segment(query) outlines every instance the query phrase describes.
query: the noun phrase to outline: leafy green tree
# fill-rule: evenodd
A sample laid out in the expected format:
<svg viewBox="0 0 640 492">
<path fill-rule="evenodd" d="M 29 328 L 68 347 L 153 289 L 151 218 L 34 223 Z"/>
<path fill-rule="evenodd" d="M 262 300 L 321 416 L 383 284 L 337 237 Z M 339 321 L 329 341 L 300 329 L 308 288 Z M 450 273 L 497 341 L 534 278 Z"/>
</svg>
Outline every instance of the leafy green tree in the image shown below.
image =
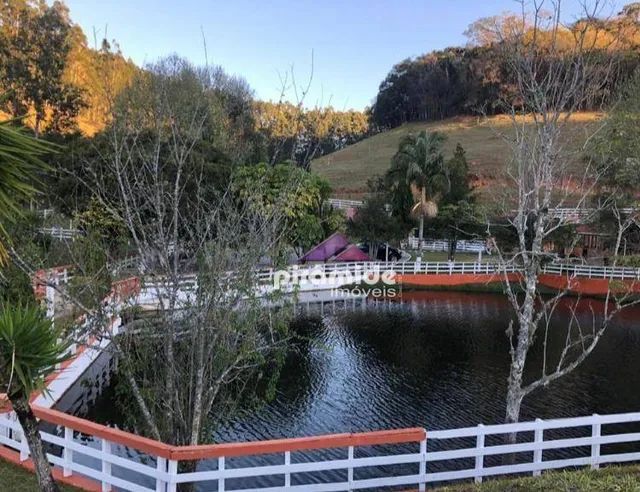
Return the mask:
<svg viewBox="0 0 640 492">
<path fill-rule="evenodd" d="M 10 96 L 3 108 L 15 117 L 23 117 L 33 111 L 33 126 L 36 137 L 42 132 L 45 122 L 54 130 L 59 131 L 75 125 L 75 117 L 83 106 L 80 90 L 64 80 L 64 73 L 71 46 L 71 31 L 72 27 L 67 7 L 61 2 L 56 1 L 49 5 L 44 1 L 2 0 L 0 12 L 0 90 L 7 92 Z"/>
<path fill-rule="evenodd" d="M 420 216 L 419 238 L 422 242 L 424 235 L 424 221 L 426 216 L 434 217 L 437 213 L 437 202 L 441 197 L 442 193 L 448 190 L 449 186 L 447 174 L 445 169 L 442 148 L 445 138 L 441 133 L 421 131 L 418 135 L 407 135 L 400 143 L 398 152 L 394 155 L 389 173 L 390 180 L 401 190 L 400 182 L 415 186 L 420 194 L 420 201 L 413 209 Z"/>
<path fill-rule="evenodd" d="M 45 378 L 55 371 L 56 365 L 67 359 L 66 353 L 69 343 L 59 341 L 62 336 L 61 332 L 53 327 L 51 320 L 47 319 L 39 308 L 34 306 L 28 307 L 5 305 L 0 314 L 0 381 L 23 429 L 30 451 L 40 489 L 44 492 L 55 492 L 59 490 L 53 479 L 50 466 L 40 437 L 38 421 L 30 405 L 30 398 L 34 392 L 45 389 Z"/>
<path fill-rule="evenodd" d="M 588 158 L 598 164 L 597 173 L 602 176 L 598 184 L 596 201 L 607 204 L 594 219 L 592 226 L 605 235 L 605 247 L 613 248 L 620 221 L 625 225 L 622 237 L 623 243 L 622 247 L 625 252 L 640 251 L 640 225 L 634 216 L 622 216 L 621 210 L 625 208 L 637 208 L 640 203 L 637 192 L 640 187 L 640 71 L 637 71 L 621 92 L 619 101 L 608 114 L 603 130 L 593 139 Z"/>
<path fill-rule="evenodd" d="M 447 239 L 449 243 L 449 250 L 448 254 L 449 260 L 455 260 L 458 239 L 465 238 L 483 237 L 482 225 L 476 220 L 476 201 L 469 180 L 469 169 L 464 149 L 461 145 L 457 144 L 453 157 L 446 161 L 444 168 L 449 190 L 443 195 L 437 216 L 429 219 L 426 225 L 427 229 L 434 237 Z"/>
<path fill-rule="evenodd" d="M 319 176 L 289 163 L 278 164 L 273 166 L 263 164 L 239 167 L 233 181 L 234 190 L 241 202 L 266 211 L 282 210 L 285 218 L 284 238 L 299 253 L 307 249 L 321 240 L 341 225 L 341 212 L 326 207 L 325 203 L 331 194 L 331 189 L 327 181 Z"/>
<path fill-rule="evenodd" d="M 378 252 L 381 243 L 391 242 L 399 239 L 403 237 L 403 230 L 398 221 L 395 220 L 388 211 L 386 201 L 383 196 L 378 195 L 374 195 L 365 199 L 364 203 L 357 211 L 354 217 L 348 220 L 347 225 L 347 231 L 350 236 L 368 244 L 370 258 L 376 259 Z"/>
</svg>

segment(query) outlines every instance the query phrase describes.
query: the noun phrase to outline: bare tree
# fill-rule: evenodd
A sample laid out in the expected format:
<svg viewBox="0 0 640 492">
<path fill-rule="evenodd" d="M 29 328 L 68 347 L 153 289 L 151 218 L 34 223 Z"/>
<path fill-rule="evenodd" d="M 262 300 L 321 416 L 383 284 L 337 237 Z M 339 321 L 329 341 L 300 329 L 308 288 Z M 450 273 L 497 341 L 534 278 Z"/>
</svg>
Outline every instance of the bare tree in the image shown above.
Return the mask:
<svg viewBox="0 0 640 492">
<path fill-rule="evenodd" d="M 111 339 L 121 375 L 130 394 L 137 428 L 154 438 L 178 445 L 195 445 L 211 439 L 212 423 L 229 416 L 229 412 L 247 397 L 269 389 L 287 340 L 289 311 L 285 302 L 267 304 L 258 281 L 258 267 L 265 258 L 278 258 L 285 233 L 283 216 L 284 204 L 277 203 L 267 211 L 237 200 L 231 184 L 215 181 L 215 162 L 210 162 L 207 150 L 216 137 L 215 110 L 211 100 L 211 72 L 194 68 L 177 58 L 161 61 L 135 81 L 132 87 L 115 101 L 111 123 L 95 146 L 97 158 L 83 162 L 83 175 L 77 176 L 92 192 L 107 214 L 123 224 L 136 260 L 132 272 L 145 279 L 143 288 L 154 295 L 153 316 L 132 322 L 122 335 L 112 336 L 100 321 L 111 314 L 104 308 L 102 319 L 94 313 L 93 334 Z"/>
<path fill-rule="evenodd" d="M 609 31 L 604 37 L 598 26 L 603 3 L 595 0 L 590 6 L 584 5 L 584 17 L 567 27 L 562 22 L 560 1 L 533 0 L 532 4 L 522 1 L 522 22 L 511 24 L 522 28 L 509 30 L 509 36 L 500 40 L 499 47 L 507 71 L 513 79 L 514 96 L 504 104 L 511 119 L 511 133 L 504 136 L 512 150 L 512 159 L 507 178 L 511 192 L 504 199 L 502 211 L 517 234 L 517 253 L 508 256 L 496 245 L 504 270 L 505 290 L 516 315 L 507 332 L 510 342 L 510 368 L 506 401 L 506 422 L 518 422 L 523 399 L 532 392 L 568 374 L 581 364 L 595 348 L 615 314 L 632 301 L 627 290 L 610 287 L 601 313 L 593 313 L 588 326 L 575 314 L 581 299 L 566 299 L 569 287 L 552 296 L 545 296 L 540 292 L 538 277 L 547 256 L 546 248 L 555 233 L 571 222 L 559 209 L 569 206 L 601 208 L 608 205 L 607 200 L 594 205 L 591 201 L 603 170 L 578 158 L 584 151 L 570 145 L 573 136 L 570 121 L 579 109 L 603 97 L 616 66 L 616 41 Z M 561 353 L 553 353 L 549 343 L 549 322 L 561 302 L 571 308 Z M 535 368 L 529 352 L 536 342 L 541 344 L 544 352 L 540 368 Z M 632 221 L 618 214 L 619 226 L 615 255 L 623 233 Z M 519 280 L 515 282 L 507 273 L 508 267 L 515 267 Z M 586 142 L 600 130 L 600 125 L 594 124 Z M 530 4 L 534 12 L 526 11 Z"/>
</svg>

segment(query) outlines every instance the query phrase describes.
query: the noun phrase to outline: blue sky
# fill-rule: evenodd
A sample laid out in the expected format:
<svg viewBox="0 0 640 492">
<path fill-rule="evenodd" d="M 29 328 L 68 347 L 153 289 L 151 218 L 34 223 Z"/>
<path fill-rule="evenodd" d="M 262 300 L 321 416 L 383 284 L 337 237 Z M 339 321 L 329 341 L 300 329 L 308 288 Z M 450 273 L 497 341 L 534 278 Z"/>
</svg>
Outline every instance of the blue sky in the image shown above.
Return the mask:
<svg viewBox="0 0 640 492">
<path fill-rule="evenodd" d="M 518 8 L 514 0 L 295 0 L 170 0 L 66 0 L 73 20 L 81 26 L 92 44 L 94 28 L 101 39 L 107 27 L 107 37 L 118 42 L 124 54 L 140 66 L 174 52 L 198 64 L 205 63 L 202 32 L 206 37 L 209 62 L 223 66 L 227 72 L 245 76 L 259 99 L 278 99 L 281 87 L 279 73 L 284 74 L 293 65 L 299 86 L 308 79 L 313 51 L 314 67 L 313 85 L 305 104 L 331 104 L 338 109 L 362 109 L 371 103 L 379 85 L 394 63 L 432 50 L 465 43 L 464 31 L 473 20 Z M 566 17 L 570 18 L 578 12 L 578 0 L 564 0 Z"/>
</svg>

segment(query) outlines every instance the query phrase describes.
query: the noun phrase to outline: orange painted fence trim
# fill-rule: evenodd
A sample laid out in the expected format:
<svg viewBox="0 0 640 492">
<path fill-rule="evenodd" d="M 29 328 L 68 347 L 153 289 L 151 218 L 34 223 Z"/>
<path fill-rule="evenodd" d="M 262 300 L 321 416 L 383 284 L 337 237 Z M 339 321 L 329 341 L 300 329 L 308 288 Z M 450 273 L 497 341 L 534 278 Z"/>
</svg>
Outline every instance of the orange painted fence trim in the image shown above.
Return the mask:
<svg viewBox="0 0 640 492">
<path fill-rule="evenodd" d="M 501 282 L 505 279 L 505 274 L 397 274 L 396 278 L 399 284 L 403 284 L 415 286 L 453 286 L 494 283 Z M 518 273 L 509 273 L 506 276 L 510 282 L 517 282 L 520 278 Z"/>
<path fill-rule="evenodd" d="M 55 410 L 40 407 L 32 405 L 33 410 L 36 417 L 49 423 L 71 428 L 82 433 L 105 439 L 111 442 L 131 447 L 143 452 L 169 459 L 171 458 L 171 453 L 174 447 L 151 439 L 117 429 L 112 428 L 99 424 Z"/>
<path fill-rule="evenodd" d="M 427 435 L 425 428 L 413 428 L 355 433 L 346 433 L 295 438 L 195 446 L 174 446 L 99 424 L 55 410 L 31 405 L 36 417 L 46 422 L 70 428 L 78 432 L 104 439 L 112 443 L 119 444 L 153 455 L 176 461 L 187 461 L 223 457 L 233 457 L 335 448 L 343 448 L 351 446 L 371 446 L 388 444 L 417 443 L 426 439 Z M 53 470 L 55 480 L 91 492 L 101 490 L 100 485 L 93 480 L 80 476 L 63 477 L 62 470 L 54 465 Z M 31 460 L 21 461 L 19 453 L 0 445 L 0 458 L 33 471 L 33 464 Z"/>
<path fill-rule="evenodd" d="M 420 442 L 426 438 L 426 431 L 422 428 L 403 429 L 356 433 L 347 433 L 296 438 L 249 442 L 194 446 L 174 447 L 171 453 L 171 459 L 180 461 L 222 457 L 234 457 L 263 454 L 282 453 L 289 451 L 296 451 L 339 448 L 354 446 L 372 446 L 376 445 Z"/>
<path fill-rule="evenodd" d="M 539 274 L 538 279 L 540 285 L 556 290 L 563 290 L 567 289 L 571 292 L 578 294 L 596 296 L 606 296 L 609 291 L 616 292 L 640 293 L 640 282 L 632 280 L 612 280 L 601 278 L 568 277 L 563 275 L 547 274 Z M 438 286 L 443 287 L 450 286 L 477 285 L 494 283 L 504 281 L 505 275 L 499 274 L 399 274 L 396 278 L 399 284 L 421 287 Z M 510 273 L 505 276 L 511 282 L 518 282 L 522 277 L 517 273 Z"/>
<path fill-rule="evenodd" d="M 120 444 L 156 456 L 172 460 L 183 461 L 223 457 L 236 457 L 263 454 L 282 453 L 289 451 L 297 451 L 337 448 L 353 446 L 369 446 L 418 442 L 426 439 L 426 431 L 422 428 L 413 428 L 356 433 L 346 433 L 294 438 L 193 446 L 174 446 L 124 431 L 99 424 L 55 410 L 31 405 L 36 417 L 46 422 L 70 428 L 82 433 L 104 439 L 116 444 Z"/>
</svg>

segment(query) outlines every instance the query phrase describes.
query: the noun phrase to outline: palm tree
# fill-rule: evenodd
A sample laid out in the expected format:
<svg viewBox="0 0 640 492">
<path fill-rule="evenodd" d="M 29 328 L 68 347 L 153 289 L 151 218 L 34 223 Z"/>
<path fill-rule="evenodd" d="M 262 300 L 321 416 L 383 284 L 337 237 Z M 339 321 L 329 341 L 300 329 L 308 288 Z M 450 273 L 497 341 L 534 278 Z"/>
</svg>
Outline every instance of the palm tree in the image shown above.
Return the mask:
<svg viewBox="0 0 640 492">
<path fill-rule="evenodd" d="M 10 241 L 5 225 L 14 221 L 21 215 L 21 204 L 33 197 L 38 192 L 34 185 L 39 174 L 49 168 L 41 159 L 44 154 L 52 151 L 54 147 L 49 143 L 36 139 L 13 125 L 17 120 L 10 121 L 0 122 L 0 266 L 5 265 L 8 259 L 8 253 Z"/>
<path fill-rule="evenodd" d="M 60 342 L 63 333 L 53 327 L 51 320 L 47 319 L 39 306 L 4 306 L 0 315 L 0 381 L 13 408 L 21 425 L 30 450 L 38 482 L 43 492 L 55 492 L 59 490 L 53 479 L 49 462 L 40 437 L 37 420 L 30 405 L 30 397 L 37 390 L 46 390 L 45 383 L 46 377 L 55 371 L 56 365 L 67 359 L 68 342 Z"/>
<path fill-rule="evenodd" d="M 411 135 L 406 136 L 400 143 L 398 152 L 393 157 L 390 175 L 397 183 L 404 179 L 407 184 L 415 186 L 420 191 L 420 200 L 413 208 L 412 212 L 418 214 L 420 218 L 419 239 L 422 244 L 424 229 L 424 217 L 434 217 L 438 213 L 437 203 L 438 197 L 448 186 L 447 176 L 444 167 L 444 158 L 442 152 L 442 146 L 446 138 L 441 133 L 421 131 L 417 136 Z"/>
</svg>

